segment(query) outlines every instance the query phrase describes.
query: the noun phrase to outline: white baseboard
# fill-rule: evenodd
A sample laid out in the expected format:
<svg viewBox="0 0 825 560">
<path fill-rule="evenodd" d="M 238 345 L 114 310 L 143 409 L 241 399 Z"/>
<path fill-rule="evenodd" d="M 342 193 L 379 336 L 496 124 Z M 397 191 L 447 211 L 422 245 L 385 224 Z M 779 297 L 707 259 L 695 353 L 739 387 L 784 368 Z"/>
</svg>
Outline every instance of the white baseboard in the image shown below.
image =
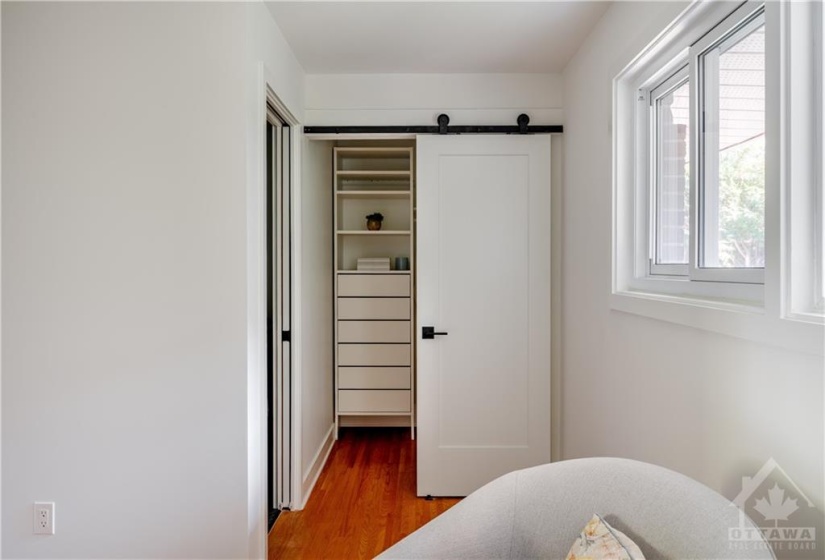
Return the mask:
<svg viewBox="0 0 825 560">
<path fill-rule="evenodd" d="M 302 481 L 302 493 L 303 503 L 295 509 L 303 509 L 309 498 L 328 458 L 334 443 L 334 423 L 329 429 L 317 451 L 309 467 L 305 471 Z"/>
<path fill-rule="evenodd" d="M 410 416 L 341 416 L 339 419 L 339 425 L 342 427 L 410 427 Z"/>
</svg>

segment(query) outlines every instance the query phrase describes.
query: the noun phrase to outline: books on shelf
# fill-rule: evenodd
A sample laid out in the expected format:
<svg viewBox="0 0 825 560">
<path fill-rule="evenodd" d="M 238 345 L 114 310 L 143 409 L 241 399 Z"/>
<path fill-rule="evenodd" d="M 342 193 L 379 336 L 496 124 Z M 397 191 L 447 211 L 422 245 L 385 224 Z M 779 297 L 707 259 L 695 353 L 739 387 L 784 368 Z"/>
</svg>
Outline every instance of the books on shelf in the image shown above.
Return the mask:
<svg viewBox="0 0 825 560">
<path fill-rule="evenodd" d="M 390 271 L 390 257 L 385 257 L 383 258 L 357 258 L 357 270 L 362 271 Z"/>
</svg>

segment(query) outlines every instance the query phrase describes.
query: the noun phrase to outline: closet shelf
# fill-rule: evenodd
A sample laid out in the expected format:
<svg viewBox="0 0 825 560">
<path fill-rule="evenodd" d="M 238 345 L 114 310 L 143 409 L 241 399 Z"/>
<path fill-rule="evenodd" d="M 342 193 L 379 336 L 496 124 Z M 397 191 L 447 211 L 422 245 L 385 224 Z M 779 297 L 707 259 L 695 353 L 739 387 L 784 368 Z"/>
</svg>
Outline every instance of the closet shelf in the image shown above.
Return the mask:
<svg viewBox="0 0 825 560">
<path fill-rule="evenodd" d="M 403 171 L 397 171 L 393 170 L 389 171 L 385 170 L 339 170 L 335 172 L 338 179 L 351 180 L 367 180 L 371 179 L 375 180 L 390 179 L 406 179 L 411 177 L 411 173 L 409 170 Z"/>
<path fill-rule="evenodd" d="M 353 190 L 349 191 L 343 190 L 336 191 L 336 195 L 341 198 L 364 198 L 387 199 L 400 199 L 409 198 L 411 194 L 411 190 Z"/>
<path fill-rule="evenodd" d="M 340 157 L 359 158 L 390 158 L 409 157 L 411 153 L 411 148 L 405 147 L 338 147 L 338 153 Z"/>
<path fill-rule="evenodd" d="M 379 271 L 365 270 L 337 270 L 336 272 L 339 274 L 353 274 L 362 275 L 366 274 L 387 275 L 407 275 L 411 274 L 411 271 L 407 270 L 406 271 L 392 270 Z"/>
<path fill-rule="evenodd" d="M 411 234 L 410 230 L 381 230 L 377 231 L 363 230 L 341 230 L 337 231 L 337 235 L 356 235 L 379 236 L 390 236 L 395 235 L 402 236 Z"/>
</svg>

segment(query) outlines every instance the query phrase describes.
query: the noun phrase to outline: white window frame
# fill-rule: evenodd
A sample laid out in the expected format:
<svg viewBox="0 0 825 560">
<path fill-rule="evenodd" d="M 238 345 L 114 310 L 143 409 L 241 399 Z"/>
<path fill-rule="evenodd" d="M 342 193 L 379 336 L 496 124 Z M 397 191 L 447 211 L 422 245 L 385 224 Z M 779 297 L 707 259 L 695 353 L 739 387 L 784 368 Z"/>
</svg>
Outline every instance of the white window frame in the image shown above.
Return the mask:
<svg viewBox="0 0 825 560">
<path fill-rule="evenodd" d="M 717 100 L 712 96 L 706 96 L 707 92 L 719 90 L 712 72 L 706 77 L 704 61 L 708 53 L 721 44 L 748 34 L 765 24 L 764 6 L 763 2 L 749 1 L 742 5 L 690 47 L 691 120 L 690 127 L 698 141 L 691 144 L 691 242 L 689 276 L 693 281 L 725 282 L 755 284 L 764 284 L 765 277 L 764 268 L 724 268 L 710 267 L 703 264 L 707 235 L 718 233 L 718 228 L 706 227 L 712 205 L 705 204 L 708 199 L 718 197 L 718 165 L 713 165 L 706 156 L 706 152 L 718 152 L 718 138 L 705 129 L 706 121 L 703 115 L 712 111 Z M 766 199 L 768 187 L 768 164 L 766 160 Z M 766 47 L 766 63 L 770 55 Z M 768 110 L 766 98 L 766 122 Z"/>
<path fill-rule="evenodd" d="M 812 41 L 815 46 L 814 69 L 813 73 L 814 83 L 813 109 L 815 128 L 812 140 L 814 168 L 814 222 L 816 243 L 814 248 L 815 288 L 812 307 L 815 314 L 821 316 L 825 315 L 825 7 L 822 2 L 813 2 L 809 6 L 812 11 Z M 815 165 L 818 156 L 820 165 Z"/>
<path fill-rule="evenodd" d="M 815 89 L 814 112 L 816 116 L 817 128 L 813 144 L 815 152 L 820 158 L 820 164 L 815 168 L 818 199 L 815 205 L 817 216 L 816 224 L 818 244 L 816 248 L 817 257 L 819 261 L 816 267 L 817 281 L 817 288 L 815 292 L 814 311 L 821 315 L 825 315 L 825 7 L 822 2 L 812 4 L 814 25 L 812 31 L 818 59 L 815 65 L 814 75 L 816 84 Z"/>
<path fill-rule="evenodd" d="M 823 33 L 825 29 L 825 15 L 822 4 L 817 2 L 794 2 L 781 5 L 782 29 L 786 42 L 782 57 L 784 67 L 783 110 L 788 116 L 782 130 L 782 154 L 786 164 L 784 180 L 788 187 L 783 198 L 785 230 L 783 283 L 784 287 L 783 316 L 790 319 L 825 324 L 825 259 L 822 254 L 825 243 L 825 195 L 823 191 L 823 179 L 825 175 L 825 117 L 823 113 L 823 92 L 825 88 Z"/>
<path fill-rule="evenodd" d="M 649 257 L 648 272 L 650 276 L 683 277 L 688 276 L 689 270 L 689 263 L 679 264 L 663 264 L 657 263 L 659 220 L 658 212 L 659 208 L 658 197 L 661 181 L 659 165 L 659 151 L 660 147 L 659 128 L 659 120 L 657 102 L 683 85 L 689 78 L 689 67 L 684 56 L 680 56 L 667 66 L 668 70 L 682 62 L 679 67 L 663 80 L 649 87 L 643 86 L 640 95 L 648 106 L 647 115 L 647 123 L 649 167 L 649 220 Z M 640 115 L 644 116 L 645 111 L 640 111 Z M 640 127 L 646 124 L 640 123 Z"/>
<path fill-rule="evenodd" d="M 759 275 L 763 270 L 723 269 L 719 273 L 695 267 L 696 237 L 696 155 L 699 142 L 695 141 L 697 128 L 691 116 L 691 215 L 690 250 L 691 262 L 687 265 L 655 265 L 653 215 L 655 210 L 653 190 L 652 126 L 651 92 L 663 84 L 683 67 L 688 65 L 691 82 L 691 115 L 696 104 L 695 78 L 691 75 L 691 61 L 699 51 L 693 46 L 712 33 L 720 34 L 719 25 L 745 17 L 746 13 L 761 9 L 764 4 L 761 0 L 750 0 L 737 4 L 722 2 L 696 2 L 614 80 L 614 199 L 625 198 L 620 204 L 632 206 L 632 211 L 614 206 L 614 212 L 636 216 L 623 232 L 614 231 L 614 252 L 621 245 L 634 248 L 631 261 L 616 255 L 614 270 L 614 291 L 630 291 L 679 297 L 722 308 L 736 308 L 751 311 L 763 308 L 765 288 Z M 633 106 L 632 129 L 626 128 L 628 106 Z M 627 154 L 626 146 L 632 146 L 632 152 Z M 624 190 L 627 197 L 622 197 L 618 190 Z M 623 220 L 616 216 L 616 226 Z M 635 98 L 635 103 L 629 100 L 631 93 Z"/>
<path fill-rule="evenodd" d="M 765 2 L 766 50 L 766 143 L 765 260 L 764 284 L 729 282 L 693 281 L 676 273 L 651 275 L 651 199 L 648 151 L 650 97 L 645 93 L 668 78 L 682 66 L 689 63 L 691 45 L 697 44 L 707 33 L 747 3 L 694 1 L 613 79 L 612 144 L 613 148 L 613 252 L 611 309 L 803 352 L 825 355 L 825 331 L 821 314 L 790 312 L 794 308 L 790 294 L 800 294 L 796 284 L 816 271 L 816 290 L 825 282 L 825 273 L 818 259 L 811 265 L 812 250 L 800 255 L 798 239 L 820 231 L 825 209 L 811 202 L 810 182 L 796 181 L 797 158 L 807 158 L 808 169 L 813 171 L 814 148 L 822 152 L 822 132 L 816 145 L 796 128 L 792 136 L 789 131 L 796 123 L 790 110 L 796 98 L 789 94 L 805 88 L 790 87 L 789 60 L 798 60 L 798 50 L 805 48 L 810 53 L 811 33 L 820 32 L 822 25 L 795 42 L 804 44 L 797 47 L 792 39 L 798 37 L 800 21 L 812 29 L 810 13 L 799 17 L 800 7 L 817 3 Z M 812 130 L 810 105 L 797 111 Z M 799 219 L 798 207 L 806 207 L 808 219 Z M 806 185 L 803 196 L 793 185 Z M 808 152 L 797 149 L 808 145 Z M 821 88 L 821 69 L 818 78 Z"/>
</svg>

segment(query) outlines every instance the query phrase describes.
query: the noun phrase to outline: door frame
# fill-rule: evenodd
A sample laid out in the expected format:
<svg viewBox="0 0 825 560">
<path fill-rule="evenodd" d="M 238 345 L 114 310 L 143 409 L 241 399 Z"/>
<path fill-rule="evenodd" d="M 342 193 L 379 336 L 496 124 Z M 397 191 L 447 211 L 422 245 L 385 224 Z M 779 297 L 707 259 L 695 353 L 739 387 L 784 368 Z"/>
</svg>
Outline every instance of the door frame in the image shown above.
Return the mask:
<svg viewBox="0 0 825 560">
<path fill-rule="evenodd" d="M 301 322 L 301 255 L 297 248 L 301 247 L 300 207 L 301 153 L 302 130 L 299 120 L 277 94 L 275 77 L 263 63 L 259 61 L 254 84 L 254 104 L 247 107 L 247 201 L 246 205 L 247 255 L 246 259 L 247 295 L 247 523 L 249 539 L 248 558 L 267 558 L 267 546 L 269 509 L 267 429 L 267 335 L 266 312 L 267 298 L 266 241 L 267 103 L 273 106 L 290 127 L 291 159 L 290 165 L 292 178 L 290 189 L 292 234 L 290 248 L 292 263 L 291 299 L 292 303 L 291 328 L 293 335 L 291 343 L 292 383 L 291 437 L 292 441 L 291 473 L 292 504 L 301 504 L 300 465 L 301 449 L 300 400 L 301 342 L 299 337 Z"/>
<path fill-rule="evenodd" d="M 272 101 L 267 99 L 266 158 L 265 219 L 267 295 L 267 427 L 267 495 L 268 529 L 270 529 L 280 510 L 291 508 L 292 444 L 291 430 L 292 410 L 291 388 L 292 380 L 292 351 L 290 338 L 283 337 L 286 332 L 291 334 L 292 312 L 291 289 L 292 284 L 291 217 L 292 171 L 291 167 L 292 135 L 291 127 L 272 105 Z M 286 342 L 289 346 L 285 353 Z"/>
</svg>

